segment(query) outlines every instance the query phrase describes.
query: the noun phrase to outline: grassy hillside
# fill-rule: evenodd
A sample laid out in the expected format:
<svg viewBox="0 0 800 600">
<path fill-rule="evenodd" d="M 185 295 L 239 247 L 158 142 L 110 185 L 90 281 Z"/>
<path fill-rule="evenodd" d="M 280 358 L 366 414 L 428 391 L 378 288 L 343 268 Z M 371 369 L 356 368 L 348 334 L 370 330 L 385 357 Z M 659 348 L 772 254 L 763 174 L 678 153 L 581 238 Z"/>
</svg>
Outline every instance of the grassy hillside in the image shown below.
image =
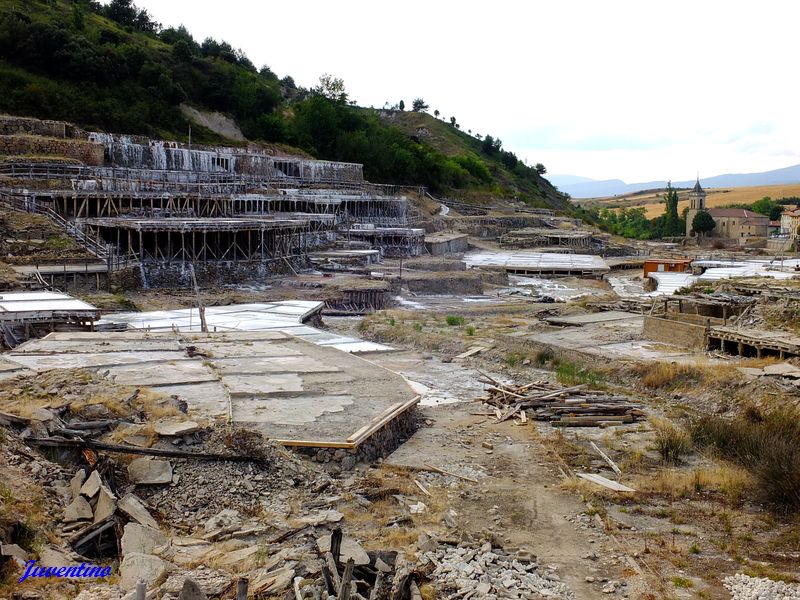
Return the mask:
<svg viewBox="0 0 800 600">
<path fill-rule="evenodd" d="M 289 76 L 280 80 L 266 65 L 258 70 L 244 54 L 227 43 L 208 39 L 199 44 L 186 29 L 163 29 L 129 0 L 113 0 L 106 6 L 92 0 L 4 0 L 0 6 L 0 112 L 71 121 L 87 128 L 183 140 L 188 134 L 189 122 L 179 109 L 182 103 L 204 110 L 217 111 L 233 118 L 249 141 L 286 144 L 320 158 L 364 163 L 366 178 L 376 182 L 425 185 L 435 193 L 460 198 L 517 198 L 535 206 L 569 207 L 567 200 L 536 172 L 499 147 L 482 150 L 479 141 L 422 113 L 403 113 L 387 122 L 377 111 L 350 106 L 345 90 L 333 79 L 313 91 L 297 87 Z M 192 124 L 193 140 L 211 143 L 227 141 L 208 129 Z M 422 120 L 434 133 L 426 138 L 411 132 L 411 120 Z"/>
<path fill-rule="evenodd" d="M 457 159 L 469 169 L 481 168 L 471 166 L 472 161 L 486 167 L 489 177 L 481 177 L 482 185 L 476 186 L 462 195 L 473 199 L 486 201 L 493 197 L 519 198 L 535 206 L 553 206 L 565 210 L 570 210 L 570 204 L 534 167 L 530 167 L 517 159 L 516 155 L 496 145 L 492 145 L 465 132 L 453 125 L 425 112 L 383 110 L 378 112 L 384 123 L 396 127 L 408 136 L 430 146 L 445 155 Z"/>
</svg>

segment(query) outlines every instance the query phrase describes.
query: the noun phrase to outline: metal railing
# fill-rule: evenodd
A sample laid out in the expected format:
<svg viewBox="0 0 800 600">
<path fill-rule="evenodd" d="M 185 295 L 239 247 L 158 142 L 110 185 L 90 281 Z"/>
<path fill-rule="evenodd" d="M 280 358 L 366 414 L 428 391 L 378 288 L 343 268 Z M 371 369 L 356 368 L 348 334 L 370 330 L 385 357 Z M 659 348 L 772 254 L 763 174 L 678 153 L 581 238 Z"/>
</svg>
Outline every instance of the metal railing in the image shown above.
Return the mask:
<svg viewBox="0 0 800 600">
<path fill-rule="evenodd" d="M 98 258 L 104 260 L 108 259 L 109 253 L 107 245 L 101 240 L 88 235 L 73 223 L 69 222 L 52 210 L 38 204 L 34 200 L 12 194 L 4 190 L 0 190 L 0 204 L 18 212 L 37 214 L 48 217 L 59 227 L 72 237 L 89 252 Z"/>
<path fill-rule="evenodd" d="M 199 193 L 209 190 L 232 193 L 243 192 L 266 186 L 295 186 L 304 187 L 325 186 L 338 189 L 352 189 L 362 191 L 368 186 L 384 187 L 379 184 L 369 184 L 363 180 L 353 181 L 324 176 L 314 177 L 292 176 L 277 172 L 269 174 L 258 175 L 224 172 L 210 172 L 114 167 L 98 167 L 49 163 L 26 162 L 0 164 L 0 176 L 37 180 L 55 179 L 72 180 L 74 188 L 81 187 L 77 183 L 98 180 L 102 189 L 80 191 L 175 191 L 191 193 Z M 109 184 L 112 189 L 103 189 L 102 183 Z M 403 188 L 408 186 L 385 186 Z"/>
</svg>

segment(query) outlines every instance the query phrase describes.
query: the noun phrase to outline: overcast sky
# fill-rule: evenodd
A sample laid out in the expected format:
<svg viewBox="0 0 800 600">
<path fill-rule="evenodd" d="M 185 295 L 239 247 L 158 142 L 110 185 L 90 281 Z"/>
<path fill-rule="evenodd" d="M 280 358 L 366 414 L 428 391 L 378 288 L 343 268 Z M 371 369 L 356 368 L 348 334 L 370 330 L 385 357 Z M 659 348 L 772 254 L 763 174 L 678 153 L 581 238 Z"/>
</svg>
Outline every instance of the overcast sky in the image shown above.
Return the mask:
<svg viewBox="0 0 800 600">
<path fill-rule="evenodd" d="M 463 129 L 502 138 L 505 147 L 530 163 L 543 162 L 551 174 L 575 174 L 599 179 L 620 178 L 629 182 L 663 179 L 681 180 L 732 172 L 756 172 L 800 163 L 800 77 L 797 60 L 800 1 L 679 0 L 417 1 L 402 2 L 298 0 L 278 3 L 253 0 L 135 0 L 165 27 L 184 24 L 199 42 L 209 35 L 242 49 L 257 66 L 266 64 L 279 76 L 291 75 L 300 86 L 311 87 L 324 72 L 343 78 L 350 97 L 363 106 L 382 106 L 421 97 L 445 117 L 455 116 Z"/>
</svg>

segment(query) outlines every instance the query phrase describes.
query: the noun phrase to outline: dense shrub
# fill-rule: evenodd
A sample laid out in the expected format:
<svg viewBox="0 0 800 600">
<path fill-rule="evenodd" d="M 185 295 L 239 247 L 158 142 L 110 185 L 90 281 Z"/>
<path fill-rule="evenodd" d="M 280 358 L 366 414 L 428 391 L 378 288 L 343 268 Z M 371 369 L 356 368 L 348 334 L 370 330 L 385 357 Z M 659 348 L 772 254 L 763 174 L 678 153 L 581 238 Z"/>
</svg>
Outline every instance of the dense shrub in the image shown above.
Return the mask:
<svg viewBox="0 0 800 600">
<path fill-rule="evenodd" d="M 693 423 L 691 434 L 696 444 L 716 450 L 720 455 L 741 465 L 751 471 L 757 480 L 761 499 L 783 513 L 800 509 L 800 409 L 784 408 L 768 411 L 752 409 L 731 420 L 715 416 L 702 416 Z"/>
</svg>

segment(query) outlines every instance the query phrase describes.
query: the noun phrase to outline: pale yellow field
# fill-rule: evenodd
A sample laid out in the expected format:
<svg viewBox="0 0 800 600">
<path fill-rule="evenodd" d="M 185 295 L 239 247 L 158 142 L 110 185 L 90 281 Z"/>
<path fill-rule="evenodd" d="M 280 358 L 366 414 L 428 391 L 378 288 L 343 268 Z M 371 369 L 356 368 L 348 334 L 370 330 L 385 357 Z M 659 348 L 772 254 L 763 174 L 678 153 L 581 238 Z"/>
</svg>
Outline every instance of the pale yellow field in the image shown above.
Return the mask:
<svg viewBox="0 0 800 600">
<path fill-rule="evenodd" d="M 775 199 L 786 197 L 800 197 L 800 184 L 785 184 L 781 185 L 743 187 L 733 188 L 707 188 L 706 207 L 711 208 L 732 204 L 751 203 L 765 196 Z M 581 200 L 580 203 L 585 206 L 590 206 L 614 208 L 628 207 L 645 207 L 648 218 L 654 218 L 664 212 L 663 191 L 644 194 L 631 194 L 610 198 Z M 679 192 L 679 214 L 688 204 L 688 190 Z"/>
</svg>

